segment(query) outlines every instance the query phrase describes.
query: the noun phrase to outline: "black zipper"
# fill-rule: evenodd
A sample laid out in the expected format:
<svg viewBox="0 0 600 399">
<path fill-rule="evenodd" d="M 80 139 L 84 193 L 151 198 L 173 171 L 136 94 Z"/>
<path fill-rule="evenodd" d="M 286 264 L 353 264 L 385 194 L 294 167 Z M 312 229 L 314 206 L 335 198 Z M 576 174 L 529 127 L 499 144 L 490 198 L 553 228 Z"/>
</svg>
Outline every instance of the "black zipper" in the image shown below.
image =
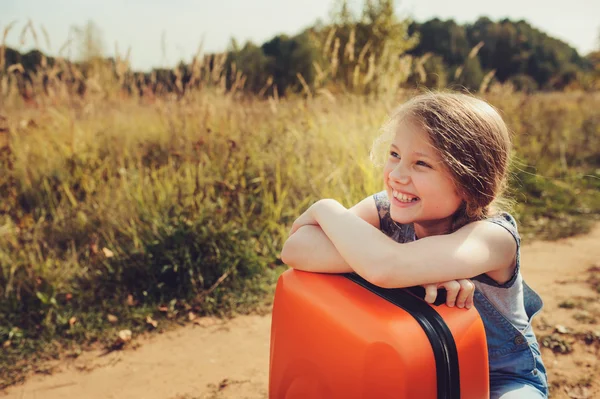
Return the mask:
<svg viewBox="0 0 600 399">
<path fill-rule="evenodd" d="M 412 315 L 421 326 L 426 334 L 433 349 L 436 367 L 437 383 L 437 399 L 460 399 L 460 381 L 457 348 L 451 332 L 442 317 L 431 307 L 427 303 L 407 291 L 415 291 L 414 288 L 408 289 L 386 289 L 373 285 L 355 273 L 348 273 L 344 276 L 390 302 L 402 308 Z"/>
</svg>

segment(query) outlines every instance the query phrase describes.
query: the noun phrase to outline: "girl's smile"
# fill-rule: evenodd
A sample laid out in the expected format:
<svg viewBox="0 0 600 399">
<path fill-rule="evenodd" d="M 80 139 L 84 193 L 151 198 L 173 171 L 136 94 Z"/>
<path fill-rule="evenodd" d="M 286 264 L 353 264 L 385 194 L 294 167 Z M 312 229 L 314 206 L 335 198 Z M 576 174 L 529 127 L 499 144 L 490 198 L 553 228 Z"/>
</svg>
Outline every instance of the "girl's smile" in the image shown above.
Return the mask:
<svg viewBox="0 0 600 399">
<path fill-rule="evenodd" d="M 407 207 L 414 206 L 420 199 L 416 196 L 402 192 L 392 189 L 392 200 L 396 206 L 403 207 Z"/>
</svg>

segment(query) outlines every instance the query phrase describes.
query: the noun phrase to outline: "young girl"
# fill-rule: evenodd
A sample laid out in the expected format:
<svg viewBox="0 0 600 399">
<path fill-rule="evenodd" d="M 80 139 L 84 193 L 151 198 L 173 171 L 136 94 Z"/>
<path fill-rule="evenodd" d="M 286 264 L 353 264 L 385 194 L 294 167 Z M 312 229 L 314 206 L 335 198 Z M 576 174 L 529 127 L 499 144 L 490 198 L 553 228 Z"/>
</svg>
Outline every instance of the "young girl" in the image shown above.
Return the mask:
<svg viewBox="0 0 600 399">
<path fill-rule="evenodd" d="M 348 210 L 333 199 L 319 200 L 295 221 L 281 254 L 283 261 L 291 267 L 304 271 L 334 273 L 355 272 L 373 284 L 386 288 L 398 288 L 418 285 L 437 286 L 437 282 L 463 283 L 458 301 L 468 306 L 468 299 L 472 298 L 484 324 L 489 354 L 491 398 L 547 398 L 546 372 L 531 324 L 532 317 L 542 309 L 542 299 L 523 281 L 520 271 L 520 239 L 515 220 L 510 214 L 498 211 L 495 206 L 506 185 L 511 145 L 507 127 L 495 109 L 486 102 L 468 95 L 448 93 L 426 93 L 418 96 L 399 107 L 384 127 L 384 135 L 393 137 L 388 158 L 383 170 L 384 191 L 368 197 Z M 474 296 L 464 284 L 465 279 L 472 279 L 475 289 Z"/>
</svg>

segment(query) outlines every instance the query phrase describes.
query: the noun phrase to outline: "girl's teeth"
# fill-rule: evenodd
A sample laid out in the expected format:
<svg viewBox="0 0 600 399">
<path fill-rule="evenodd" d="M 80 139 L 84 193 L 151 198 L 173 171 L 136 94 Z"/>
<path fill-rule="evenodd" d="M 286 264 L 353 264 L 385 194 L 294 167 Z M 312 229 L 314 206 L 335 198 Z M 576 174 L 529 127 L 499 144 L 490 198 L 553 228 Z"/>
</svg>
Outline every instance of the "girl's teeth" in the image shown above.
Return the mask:
<svg viewBox="0 0 600 399">
<path fill-rule="evenodd" d="M 412 202 L 418 198 L 416 197 L 410 197 L 400 193 L 395 192 L 394 195 L 395 198 L 402 202 Z"/>
</svg>

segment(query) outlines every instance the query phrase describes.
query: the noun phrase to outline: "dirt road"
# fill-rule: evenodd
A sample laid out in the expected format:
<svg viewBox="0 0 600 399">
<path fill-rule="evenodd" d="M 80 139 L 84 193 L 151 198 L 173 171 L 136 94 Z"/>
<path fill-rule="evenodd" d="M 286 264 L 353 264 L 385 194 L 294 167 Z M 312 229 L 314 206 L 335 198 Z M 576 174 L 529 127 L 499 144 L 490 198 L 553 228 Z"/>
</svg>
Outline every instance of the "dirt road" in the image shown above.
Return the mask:
<svg viewBox="0 0 600 399">
<path fill-rule="evenodd" d="M 7 389 L 0 398 L 13 399 L 95 399 L 118 398 L 171 399 L 220 399 L 267 398 L 270 316 L 239 316 L 226 322 L 212 319 L 203 319 L 198 323 L 147 338 L 138 338 L 139 347 L 101 356 L 101 352 L 88 352 L 73 360 L 62 360 L 58 372 L 51 375 L 30 377 L 24 384 Z M 566 334 L 555 334 L 548 344 L 573 348 L 571 353 L 561 354 L 543 347 L 543 356 L 549 371 L 553 398 L 600 398 L 600 342 L 586 344 L 582 334 L 588 332 L 600 332 L 600 293 L 592 288 L 593 279 L 600 279 L 600 222 L 590 234 L 554 242 L 537 242 L 524 246 L 522 254 L 523 275 L 525 279 L 544 299 L 546 306 L 534 324 L 539 338 L 552 333 L 558 324 L 566 329 Z"/>
</svg>

